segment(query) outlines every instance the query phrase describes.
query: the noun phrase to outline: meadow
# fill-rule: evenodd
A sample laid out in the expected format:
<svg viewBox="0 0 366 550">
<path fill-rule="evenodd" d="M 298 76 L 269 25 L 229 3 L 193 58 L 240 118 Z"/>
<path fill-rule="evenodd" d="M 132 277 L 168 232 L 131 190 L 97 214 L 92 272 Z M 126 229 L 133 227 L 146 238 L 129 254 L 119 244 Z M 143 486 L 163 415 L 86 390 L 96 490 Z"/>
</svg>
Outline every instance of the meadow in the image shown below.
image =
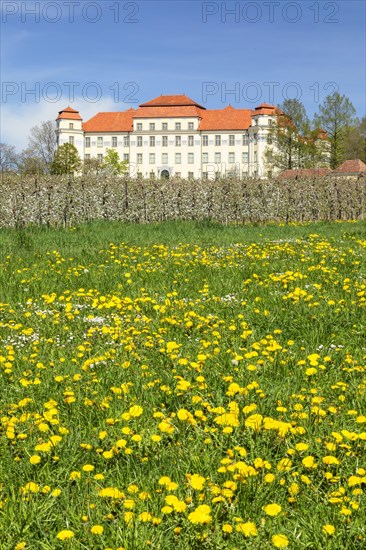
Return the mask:
<svg viewBox="0 0 366 550">
<path fill-rule="evenodd" d="M 366 227 L 363 221 L 250 225 L 223 225 L 202 221 L 138 225 L 108 221 L 95 221 L 61 229 L 37 227 L 1 230 L 0 265 L 0 550 L 135 550 L 146 549 L 173 550 L 360 549 L 366 548 L 365 505 L 366 469 L 366 283 L 365 279 Z"/>
</svg>

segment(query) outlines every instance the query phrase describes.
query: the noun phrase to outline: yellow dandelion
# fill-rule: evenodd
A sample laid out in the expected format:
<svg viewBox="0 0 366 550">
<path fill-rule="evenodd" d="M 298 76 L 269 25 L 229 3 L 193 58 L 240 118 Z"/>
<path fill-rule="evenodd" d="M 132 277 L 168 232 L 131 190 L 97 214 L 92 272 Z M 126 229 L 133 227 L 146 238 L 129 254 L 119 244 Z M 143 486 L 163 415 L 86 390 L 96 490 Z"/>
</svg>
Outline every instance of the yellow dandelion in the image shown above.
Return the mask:
<svg viewBox="0 0 366 550">
<path fill-rule="evenodd" d="M 240 522 L 236 527 L 236 531 L 242 534 L 247 537 L 254 536 L 258 535 L 257 534 L 257 530 L 256 526 L 253 522 L 249 522 L 243 523 Z"/>
<path fill-rule="evenodd" d="M 211 514 L 210 516 L 211 508 L 207 505 L 199 505 L 195 510 L 188 515 L 188 519 L 191 523 L 196 524 L 205 524 L 210 523 L 211 519 Z"/>
<path fill-rule="evenodd" d="M 103 526 L 99 525 L 93 525 L 91 528 L 90 532 L 93 534 L 97 535 L 101 535 L 102 534 L 104 530 Z"/>
<path fill-rule="evenodd" d="M 335 527 L 333 525 L 329 524 L 325 524 L 322 529 L 323 532 L 328 535 L 333 535 L 335 531 Z"/>
<path fill-rule="evenodd" d="M 302 461 L 303 466 L 307 468 L 314 468 L 316 467 L 314 457 L 310 455 L 308 456 L 306 456 Z"/>
<path fill-rule="evenodd" d="M 275 503 L 273 503 L 268 505 L 267 505 L 262 508 L 265 513 L 270 516 L 277 516 L 282 510 L 281 506 Z"/>
<path fill-rule="evenodd" d="M 55 537 L 62 541 L 70 539 L 74 537 L 74 532 L 70 530 L 66 529 L 59 532 Z"/>
<path fill-rule="evenodd" d="M 272 544 L 277 548 L 285 548 L 288 546 L 289 542 L 288 538 L 285 535 L 281 534 L 277 534 L 272 536 Z"/>
<path fill-rule="evenodd" d="M 202 490 L 206 481 L 205 478 L 197 474 L 193 474 L 189 479 L 189 483 L 192 488 L 196 490 Z"/>
</svg>

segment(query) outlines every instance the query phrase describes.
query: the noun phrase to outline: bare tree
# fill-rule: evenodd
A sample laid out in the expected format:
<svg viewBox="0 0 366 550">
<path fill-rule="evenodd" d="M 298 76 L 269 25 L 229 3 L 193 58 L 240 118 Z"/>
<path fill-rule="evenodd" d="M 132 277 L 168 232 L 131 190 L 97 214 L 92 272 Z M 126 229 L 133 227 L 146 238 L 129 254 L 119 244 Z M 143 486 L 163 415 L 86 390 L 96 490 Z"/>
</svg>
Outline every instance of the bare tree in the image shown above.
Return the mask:
<svg viewBox="0 0 366 550">
<path fill-rule="evenodd" d="M 43 121 L 40 125 L 32 127 L 30 131 L 28 150 L 32 152 L 32 156 L 39 159 L 44 165 L 45 171 L 49 171 L 55 154 L 57 142 L 56 141 L 55 126 L 52 121 Z"/>
<path fill-rule="evenodd" d="M 0 165 L 1 173 L 17 171 L 18 156 L 16 152 L 16 148 L 15 147 L 5 143 L 0 143 Z"/>
</svg>

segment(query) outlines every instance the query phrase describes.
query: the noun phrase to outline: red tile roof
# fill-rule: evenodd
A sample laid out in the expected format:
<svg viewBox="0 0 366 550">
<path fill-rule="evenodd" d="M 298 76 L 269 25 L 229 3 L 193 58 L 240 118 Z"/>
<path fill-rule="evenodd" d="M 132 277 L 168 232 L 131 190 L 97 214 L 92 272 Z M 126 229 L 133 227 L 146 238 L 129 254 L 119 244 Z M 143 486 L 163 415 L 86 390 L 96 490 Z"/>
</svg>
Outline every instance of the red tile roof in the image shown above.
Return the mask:
<svg viewBox="0 0 366 550">
<path fill-rule="evenodd" d="M 359 159 L 355 159 L 353 160 L 347 160 L 336 169 L 332 172 L 335 173 L 365 173 L 366 171 L 366 165 Z"/>
<path fill-rule="evenodd" d="M 300 177 L 320 177 L 328 174 L 332 171 L 327 168 L 319 168 L 315 169 L 298 169 L 286 170 L 279 174 L 279 178 L 284 179 L 290 179 Z"/>
<path fill-rule="evenodd" d="M 96 115 L 83 124 L 83 128 L 85 132 L 131 132 L 133 129 L 133 116 L 136 111 L 131 107 L 129 110 L 121 112 L 101 112 Z"/>
<path fill-rule="evenodd" d="M 162 95 L 157 97 L 150 101 L 140 105 L 140 107 L 161 107 L 182 106 L 193 106 L 197 107 L 201 109 L 205 109 L 205 108 L 187 96 L 185 95 Z"/>
<path fill-rule="evenodd" d="M 198 130 L 247 130 L 251 125 L 251 117 L 254 111 L 247 109 L 236 109 L 230 106 L 220 110 L 207 110 L 201 113 L 201 121 Z"/>
<path fill-rule="evenodd" d="M 205 111 L 194 106 L 166 106 L 146 107 L 142 106 L 137 109 L 134 115 L 134 118 L 163 118 L 186 117 L 200 117 Z"/>
<path fill-rule="evenodd" d="M 257 107 L 255 111 L 250 109 L 239 109 L 229 106 L 223 109 L 213 110 L 207 110 L 185 95 L 174 95 L 172 96 L 161 96 L 139 106 L 136 110 L 132 109 L 122 112 L 99 113 L 83 124 L 83 129 L 87 132 L 128 132 L 133 130 L 133 119 L 146 118 L 172 118 L 193 117 L 201 119 L 197 130 L 209 131 L 222 130 L 247 130 L 251 125 L 251 117 L 258 114 L 274 114 L 281 113 L 274 106 L 264 103 Z"/>
<path fill-rule="evenodd" d="M 64 119 L 75 120 L 82 120 L 81 115 L 80 117 L 79 111 L 75 110 L 69 106 L 68 107 L 60 111 L 56 120 Z"/>
</svg>

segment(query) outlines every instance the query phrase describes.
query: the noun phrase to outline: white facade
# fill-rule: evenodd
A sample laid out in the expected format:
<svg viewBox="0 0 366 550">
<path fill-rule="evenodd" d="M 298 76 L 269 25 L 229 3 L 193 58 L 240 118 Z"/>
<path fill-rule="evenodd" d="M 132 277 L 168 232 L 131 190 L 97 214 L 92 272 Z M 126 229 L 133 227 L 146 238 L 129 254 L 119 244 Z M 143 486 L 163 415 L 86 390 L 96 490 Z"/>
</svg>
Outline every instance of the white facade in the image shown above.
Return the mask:
<svg viewBox="0 0 366 550">
<path fill-rule="evenodd" d="M 58 144 L 73 143 L 76 147 L 82 160 L 95 158 L 102 161 L 108 149 L 116 150 L 121 160 L 129 161 L 129 174 L 134 177 L 169 177 L 174 176 L 213 179 L 219 175 L 231 174 L 241 178 L 250 177 L 268 177 L 264 154 L 267 143 L 267 136 L 270 126 L 275 119 L 275 107 L 265 104 L 261 105 L 254 110 L 237 110 L 230 106 L 218 111 L 208 111 L 185 96 L 162 96 L 139 107 L 122 113 L 100 113 L 83 124 L 78 111 L 68 108 L 58 114 L 56 131 Z"/>
</svg>

